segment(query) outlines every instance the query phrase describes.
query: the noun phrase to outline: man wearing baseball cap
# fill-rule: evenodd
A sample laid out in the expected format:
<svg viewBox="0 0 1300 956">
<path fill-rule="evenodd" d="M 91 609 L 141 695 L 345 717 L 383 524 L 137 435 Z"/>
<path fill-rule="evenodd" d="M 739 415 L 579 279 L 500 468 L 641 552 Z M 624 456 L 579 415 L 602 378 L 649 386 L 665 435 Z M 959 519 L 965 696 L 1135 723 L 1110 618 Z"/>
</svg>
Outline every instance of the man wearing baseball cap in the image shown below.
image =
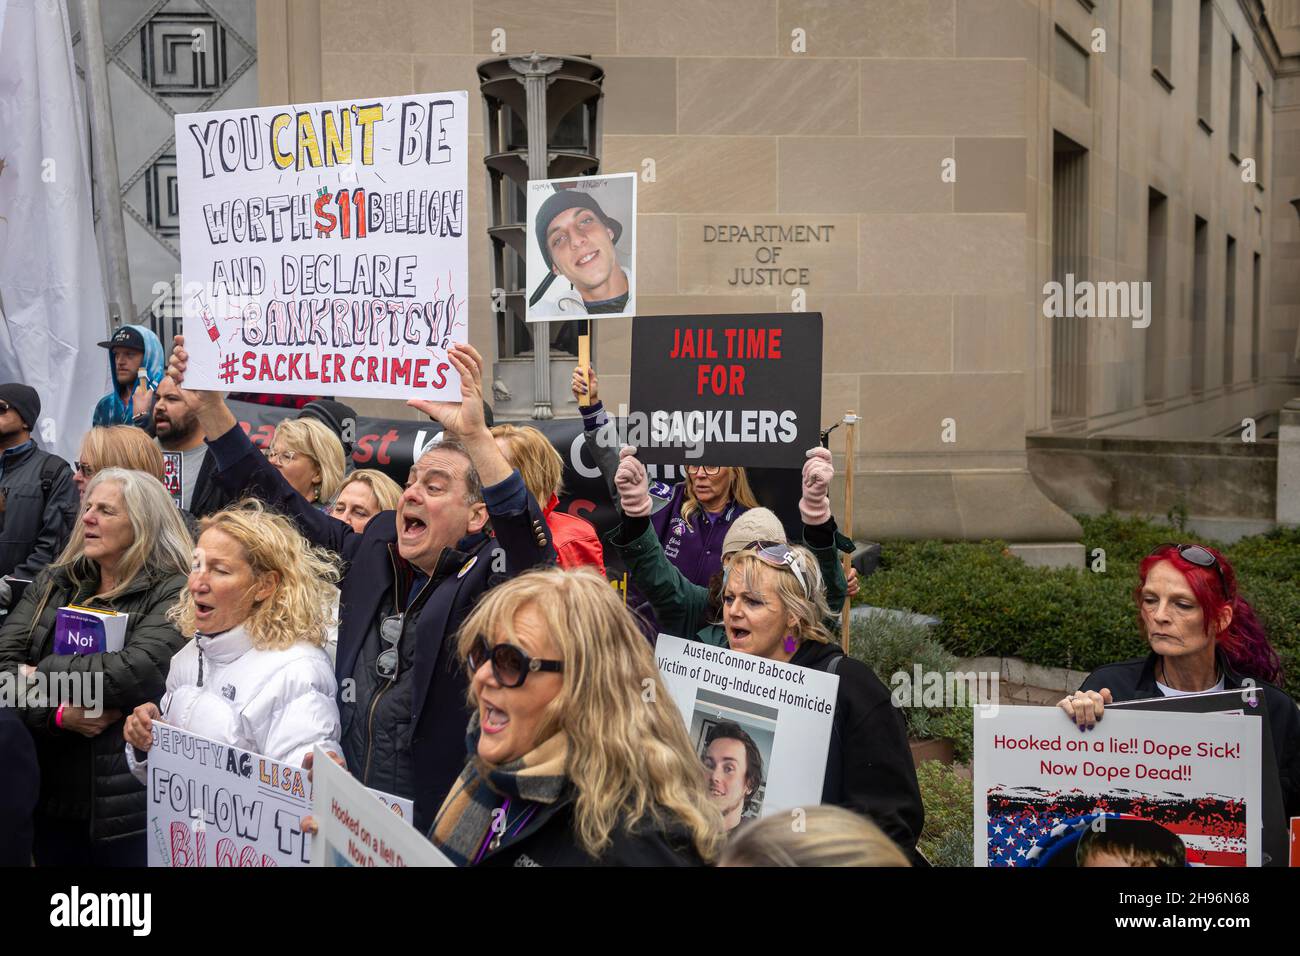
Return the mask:
<svg viewBox="0 0 1300 956">
<path fill-rule="evenodd" d="M 152 416 L 153 395 L 164 374 L 164 356 L 161 342 L 149 328 L 139 325 L 125 325 L 118 328 L 108 340 L 97 344 L 108 351 L 109 372 L 115 387 L 97 403 L 91 423 L 95 426 L 131 424 L 148 429 Z"/>
<path fill-rule="evenodd" d="M 620 264 L 614 247 L 622 235 L 622 224 L 607 215 L 589 192 L 576 189 L 562 189 L 550 196 L 542 205 L 535 220 L 535 231 L 540 250 L 550 272 L 530 298 L 530 315 L 597 314 L 620 314 L 627 312 L 631 285 L 628 271 Z M 569 286 L 557 298 L 553 293 L 542 299 L 552 282 Z"/>
<path fill-rule="evenodd" d="M 11 606 L 22 591 L 15 581 L 30 582 L 63 550 L 79 511 L 79 495 L 73 482 L 71 469 L 65 461 L 38 448 L 31 434 L 40 418 L 41 402 L 35 389 L 20 383 L 0 383 L 0 613 Z"/>
</svg>

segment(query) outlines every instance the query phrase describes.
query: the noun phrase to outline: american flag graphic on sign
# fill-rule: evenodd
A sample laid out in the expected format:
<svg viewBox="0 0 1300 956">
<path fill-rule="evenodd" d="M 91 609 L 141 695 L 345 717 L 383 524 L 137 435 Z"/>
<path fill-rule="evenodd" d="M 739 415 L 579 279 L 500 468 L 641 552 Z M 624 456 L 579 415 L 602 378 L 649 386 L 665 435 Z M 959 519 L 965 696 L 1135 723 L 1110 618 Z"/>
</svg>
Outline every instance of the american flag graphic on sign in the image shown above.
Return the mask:
<svg viewBox="0 0 1300 956">
<path fill-rule="evenodd" d="M 1185 847 L 1189 866 L 1245 866 L 1247 862 L 1247 821 L 1244 801 L 1215 795 L 1188 797 L 1175 792 L 1152 794 L 1122 789 L 1100 794 L 1026 787 L 991 789 L 987 795 L 987 842 L 989 867 L 1033 867 L 1062 864 L 1056 854 L 1066 852 L 1072 861 L 1074 843 L 1099 818 L 1144 820 L 1156 823 L 1180 837 Z"/>
</svg>

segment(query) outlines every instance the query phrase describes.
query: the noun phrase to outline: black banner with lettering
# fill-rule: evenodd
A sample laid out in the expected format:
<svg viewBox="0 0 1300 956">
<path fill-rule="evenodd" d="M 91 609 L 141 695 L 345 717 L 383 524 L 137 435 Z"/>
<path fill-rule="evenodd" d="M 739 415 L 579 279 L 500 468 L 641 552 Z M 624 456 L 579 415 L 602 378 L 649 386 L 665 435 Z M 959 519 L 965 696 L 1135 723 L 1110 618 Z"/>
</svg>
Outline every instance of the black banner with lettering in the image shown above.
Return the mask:
<svg viewBox="0 0 1300 956">
<path fill-rule="evenodd" d="M 638 457 L 647 464 L 684 466 L 688 464 L 801 468 L 806 450 L 819 444 L 821 399 L 822 315 L 816 312 L 739 315 L 637 317 L 633 326 L 630 399 L 624 443 L 638 447 Z"/>
<path fill-rule="evenodd" d="M 581 418 L 523 422 L 545 433 L 564 460 L 563 489 L 557 509 L 592 522 L 602 537 L 618 525 L 619 517 L 608 495 L 607 486 L 585 445 Z M 413 463 L 443 429 L 432 421 L 397 420 L 360 416 L 355 421 L 353 463 L 356 468 L 376 468 L 403 485 Z M 784 468 L 750 468 L 746 473 L 759 502 L 777 512 L 790 535 L 801 535 L 801 523 L 797 508 L 800 491 L 800 471 Z M 229 407 L 256 446 L 268 449 L 277 422 L 299 413 L 294 409 L 230 400 Z M 651 466 L 651 475 L 671 483 L 681 478 L 677 468 Z M 614 549 L 606 546 L 605 560 L 609 573 L 622 572 L 622 566 Z M 808 447 L 818 442 L 814 435 Z"/>
</svg>

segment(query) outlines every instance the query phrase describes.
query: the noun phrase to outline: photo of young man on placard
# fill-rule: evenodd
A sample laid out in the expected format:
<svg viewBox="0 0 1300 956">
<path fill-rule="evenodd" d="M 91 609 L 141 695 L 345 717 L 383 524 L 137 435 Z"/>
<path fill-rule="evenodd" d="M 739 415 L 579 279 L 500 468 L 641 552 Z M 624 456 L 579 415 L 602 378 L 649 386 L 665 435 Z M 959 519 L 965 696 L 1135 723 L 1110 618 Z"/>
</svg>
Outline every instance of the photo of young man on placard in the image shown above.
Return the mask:
<svg viewBox="0 0 1300 956">
<path fill-rule="evenodd" d="M 746 701 L 701 689 L 698 693 L 690 730 L 692 739 L 706 771 L 710 800 L 722 814 L 725 828 L 730 832 L 744 820 L 760 816 L 766 785 L 775 726 L 773 717 L 753 711 L 755 706 Z"/>
<path fill-rule="evenodd" d="M 611 176 L 530 182 L 528 197 L 527 262 L 531 291 L 526 316 L 528 321 L 589 316 L 629 316 L 635 314 L 635 173 Z"/>
</svg>

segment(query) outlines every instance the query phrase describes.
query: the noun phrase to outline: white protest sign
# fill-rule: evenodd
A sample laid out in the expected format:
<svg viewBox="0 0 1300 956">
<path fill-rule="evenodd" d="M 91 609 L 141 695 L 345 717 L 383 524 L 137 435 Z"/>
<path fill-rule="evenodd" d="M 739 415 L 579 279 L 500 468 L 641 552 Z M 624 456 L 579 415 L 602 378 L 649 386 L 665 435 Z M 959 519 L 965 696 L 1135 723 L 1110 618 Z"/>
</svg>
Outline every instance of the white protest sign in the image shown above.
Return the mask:
<svg viewBox="0 0 1300 956">
<path fill-rule="evenodd" d="M 299 829 L 300 819 L 311 811 L 312 784 L 301 767 L 284 764 L 266 756 L 218 742 L 155 720 L 148 766 L 148 865 L 166 867 L 237 867 L 304 866 L 310 864 L 312 837 Z M 376 790 L 368 790 L 400 821 L 413 818 L 413 801 Z"/>
<path fill-rule="evenodd" d="M 662 634 L 657 639 L 655 656 L 662 677 L 684 719 L 693 745 L 710 774 L 710 797 L 719 808 L 729 829 L 741 820 L 820 804 L 839 680 L 839 676 Z"/>
<path fill-rule="evenodd" d="M 1095 729 L 1083 733 L 1056 707 L 977 707 L 974 724 L 975 862 L 977 866 L 1056 866 L 1086 862 L 1088 844 L 1094 842 L 1112 859 L 1143 852 L 1182 856 L 1193 865 L 1256 866 L 1262 863 L 1261 721 L 1231 715 L 1166 713 L 1109 709 Z"/>
<path fill-rule="evenodd" d="M 310 839 L 298 826 L 310 807 L 307 773 L 299 767 L 278 763 L 264 756 L 205 738 L 155 720 L 148 760 L 147 862 L 150 867 L 237 867 L 304 866 L 310 862 Z"/>
<path fill-rule="evenodd" d="M 331 867 L 354 866 L 385 867 L 451 866 L 452 862 L 398 814 L 395 808 L 385 803 L 329 759 L 318 745 L 313 762 L 315 785 L 311 811 L 318 828 L 312 860 L 313 865 Z"/>
<path fill-rule="evenodd" d="M 201 389 L 301 394 L 459 400 L 459 378 L 446 357 L 451 344 L 468 340 L 467 141 L 468 94 L 463 91 L 176 115 L 175 123 L 186 345 L 189 356 L 186 384 Z"/>
</svg>

